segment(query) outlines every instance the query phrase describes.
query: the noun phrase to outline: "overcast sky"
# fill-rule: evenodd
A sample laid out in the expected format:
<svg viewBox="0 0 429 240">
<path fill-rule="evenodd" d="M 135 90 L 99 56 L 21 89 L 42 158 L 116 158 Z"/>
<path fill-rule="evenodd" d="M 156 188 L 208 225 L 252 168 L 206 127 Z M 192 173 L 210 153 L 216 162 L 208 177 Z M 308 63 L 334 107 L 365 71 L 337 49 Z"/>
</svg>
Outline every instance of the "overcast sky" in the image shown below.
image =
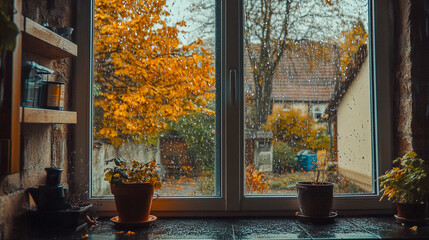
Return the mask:
<svg viewBox="0 0 429 240">
<path fill-rule="evenodd" d="M 191 4 L 203 1 L 216 1 L 214 0 L 167 0 L 167 9 L 171 14 L 168 19 L 169 21 L 174 22 L 185 20 L 188 26 L 189 27 L 181 28 L 181 30 L 185 30 L 189 34 L 180 34 L 179 38 L 180 38 L 183 43 L 189 43 L 194 40 L 198 37 L 204 38 L 206 36 L 201 36 L 202 34 L 200 30 L 196 31 L 196 29 L 202 24 L 194 21 L 196 19 L 203 23 L 205 16 L 209 15 L 208 13 L 199 15 L 199 16 L 189 11 Z M 344 3 L 340 5 L 336 4 L 335 6 L 339 6 L 341 10 L 344 14 L 348 14 L 356 18 L 360 16 L 361 20 L 367 21 L 368 9 L 367 1 L 363 0 L 331 0 L 334 4 L 338 1 L 342 1 Z M 325 29 L 331 29 L 324 32 L 326 36 L 331 37 L 333 36 L 328 36 L 340 31 L 339 30 L 343 27 L 341 24 L 330 21 L 326 21 L 326 25 L 331 25 Z M 319 11 L 323 12 L 327 6 L 321 7 Z M 317 1 L 324 1 L 322 0 L 314 0 Z M 254 0 L 247 0 L 250 1 L 256 1 Z"/>
</svg>

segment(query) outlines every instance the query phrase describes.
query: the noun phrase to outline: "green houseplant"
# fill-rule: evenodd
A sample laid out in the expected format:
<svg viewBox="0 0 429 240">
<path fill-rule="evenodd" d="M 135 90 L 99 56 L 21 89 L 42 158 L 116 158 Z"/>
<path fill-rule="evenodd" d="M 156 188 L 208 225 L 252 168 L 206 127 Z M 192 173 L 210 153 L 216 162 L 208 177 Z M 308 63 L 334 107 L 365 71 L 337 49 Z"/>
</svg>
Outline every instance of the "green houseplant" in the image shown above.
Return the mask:
<svg viewBox="0 0 429 240">
<path fill-rule="evenodd" d="M 0 1 L 0 61 L 0 107 L 2 106 L 3 100 L 6 66 L 6 56 L 8 51 L 12 51 L 15 49 L 16 41 L 16 37 L 19 32 L 17 25 L 13 21 L 13 6 L 12 1 Z"/>
<path fill-rule="evenodd" d="M 380 199 L 380 202 L 384 197 L 388 197 L 388 200 L 395 200 L 397 207 L 398 217 L 406 219 L 425 219 L 425 204 L 427 201 L 429 190 L 429 168 L 423 159 L 419 158 L 415 152 L 408 152 L 402 157 L 396 159 L 392 162 L 395 166 L 377 179 L 380 183 L 381 191 L 383 194 Z"/>
<path fill-rule="evenodd" d="M 118 222 L 123 223 L 139 223 L 148 221 L 153 198 L 154 191 L 162 188 L 161 178 L 156 171 L 157 166 L 155 160 L 145 163 L 134 161 L 128 161 L 122 158 L 114 158 L 106 161 L 106 164 L 113 163 L 114 167 L 109 167 L 105 169 L 105 180 L 110 182 L 111 191 L 115 198 L 115 202 L 118 215 Z"/>
</svg>

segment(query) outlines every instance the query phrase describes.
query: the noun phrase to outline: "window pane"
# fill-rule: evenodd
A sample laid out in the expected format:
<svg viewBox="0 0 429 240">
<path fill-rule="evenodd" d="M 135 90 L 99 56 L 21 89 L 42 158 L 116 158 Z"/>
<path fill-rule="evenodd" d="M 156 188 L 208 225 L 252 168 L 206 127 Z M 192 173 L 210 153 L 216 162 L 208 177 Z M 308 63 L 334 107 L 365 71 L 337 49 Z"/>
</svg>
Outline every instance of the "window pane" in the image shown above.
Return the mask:
<svg viewBox="0 0 429 240">
<path fill-rule="evenodd" d="M 159 172 L 164 180 L 164 187 L 157 193 L 161 196 L 183 196 L 220 195 L 216 182 L 217 174 L 215 147 L 216 143 L 216 129 L 215 46 L 215 33 L 213 25 L 203 25 L 199 19 L 190 17 L 198 6 L 200 17 L 215 19 L 215 5 L 211 4 L 185 1 L 161 0 L 131 1 L 125 0 L 95 0 L 93 109 L 92 184 L 92 196 L 110 195 L 109 183 L 104 180 L 105 161 L 117 157 L 144 162 L 148 162 L 154 159 L 159 166 Z"/>
<path fill-rule="evenodd" d="M 335 183 L 335 193 L 372 193 L 373 176 L 371 112 L 368 46 L 368 1 L 349 0 L 277 1 L 265 0 L 261 1 L 247 0 L 245 6 L 244 42 L 245 46 L 244 58 L 245 124 L 245 194 L 262 194 L 283 195 L 296 194 L 295 183 L 299 181 L 330 181 Z"/>
</svg>

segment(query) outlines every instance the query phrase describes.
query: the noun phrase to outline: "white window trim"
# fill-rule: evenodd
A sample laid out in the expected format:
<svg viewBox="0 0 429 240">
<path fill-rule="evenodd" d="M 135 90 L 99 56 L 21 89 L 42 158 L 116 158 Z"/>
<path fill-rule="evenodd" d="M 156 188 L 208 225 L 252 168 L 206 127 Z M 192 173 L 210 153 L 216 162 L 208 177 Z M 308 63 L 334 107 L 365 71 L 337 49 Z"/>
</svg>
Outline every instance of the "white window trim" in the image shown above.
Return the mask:
<svg viewBox="0 0 429 240">
<path fill-rule="evenodd" d="M 243 174 L 244 144 L 244 130 L 243 101 L 237 101 L 243 98 L 243 83 L 242 56 L 239 52 L 243 50 L 241 29 L 239 23 L 242 13 L 239 8 L 243 5 L 242 0 L 221 0 L 221 4 L 225 7 L 222 13 L 222 26 L 232 30 L 227 33 L 222 31 L 222 60 L 221 75 L 224 79 L 221 85 L 222 115 L 221 143 L 221 187 L 221 197 L 205 197 L 161 198 L 154 201 L 152 209 L 159 216 L 200 216 L 263 215 L 293 215 L 298 208 L 296 197 L 292 196 L 245 196 L 243 185 L 244 178 Z M 91 144 L 91 83 L 90 78 L 93 74 L 91 66 L 92 50 L 93 1 L 77 0 L 77 24 L 76 37 L 78 45 L 78 56 L 75 61 L 75 82 L 73 92 L 73 107 L 78 111 L 78 122 L 74 128 L 74 152 L 73 161 L 71 165 L 73 181 L 70 186 L 71 190 L 81 194 L 83 199 L 87 199 L 94 204 L 99 212 L 112 215 L 114 211 L 114 200 L 110 198 L 90 198 L 89 182 L 91 178 L 90 174 Z M 392 65 L 393 34 L 392 3 L 388 0 L 373 0 L 373 14 L 374 18 L 371 23 L 375 30 L 375 35 L 372 39 L 373 46 L 368 49 L 374 52 L 376 57 L 375 66 L 371 73 L 377 80 L 374 90 L 377 94 L 374 110 L 377 114 L 374 124 L 378 122 L 375 138 L 375 154 L 378 164 L 373 168 L 377 176 L 382 174 L 391 167 L 392 151 L 392 88 L 393 84 Z M 379 193 L 378 184 L 374 184 L 376 194 L 360 195 L 335 195 L 334 209 L 343 212 L 368 213 L 391 212 L 391 204 L 385 201 L 379 202 Z M 235 70 L 237 77 L 235 83 L 231 82 L 230 75 Z M 235 90 L 235 102 L 231 102 L 231 90 Z"/>
</svg>

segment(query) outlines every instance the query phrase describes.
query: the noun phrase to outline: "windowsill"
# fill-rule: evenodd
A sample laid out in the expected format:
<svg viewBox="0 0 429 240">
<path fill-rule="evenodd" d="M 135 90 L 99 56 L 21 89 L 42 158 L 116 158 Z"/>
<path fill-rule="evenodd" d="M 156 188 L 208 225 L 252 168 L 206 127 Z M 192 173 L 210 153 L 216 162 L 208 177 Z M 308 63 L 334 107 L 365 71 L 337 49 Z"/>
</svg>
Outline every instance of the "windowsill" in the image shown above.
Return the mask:
<svg viewBox="0 0 429 240">
<path fill-rule="evenodd" d="M 240 239 L 346 239 L 395 239 L 412 238 L 429 239 L 429 226 L 419 227 L 415 230 L 410 229 L 411 226 L 406 226 L 396 223 L 393 215 L 374 215 L 370 216 L 350 217 L 338 217 L 333 224 L 321 225 L 314 225 L 301 222 L 295 217 L 265 217 L 201 218 L 160 218 L 149 227 L 145 227 L 138 229 L 116 229 L 107 217 L 99 219 L 95 227 L 68 234 L 64 233 L 57 233 L 50 231 L 45 231 L 41 237 L 42 233 L 22 232 L 25 236 L 40 236 L 40 239 L 66 238 L 75 239 L 124 239 Z M 129 230 L 133 231 L 126 235 Z"/>
</svg>

